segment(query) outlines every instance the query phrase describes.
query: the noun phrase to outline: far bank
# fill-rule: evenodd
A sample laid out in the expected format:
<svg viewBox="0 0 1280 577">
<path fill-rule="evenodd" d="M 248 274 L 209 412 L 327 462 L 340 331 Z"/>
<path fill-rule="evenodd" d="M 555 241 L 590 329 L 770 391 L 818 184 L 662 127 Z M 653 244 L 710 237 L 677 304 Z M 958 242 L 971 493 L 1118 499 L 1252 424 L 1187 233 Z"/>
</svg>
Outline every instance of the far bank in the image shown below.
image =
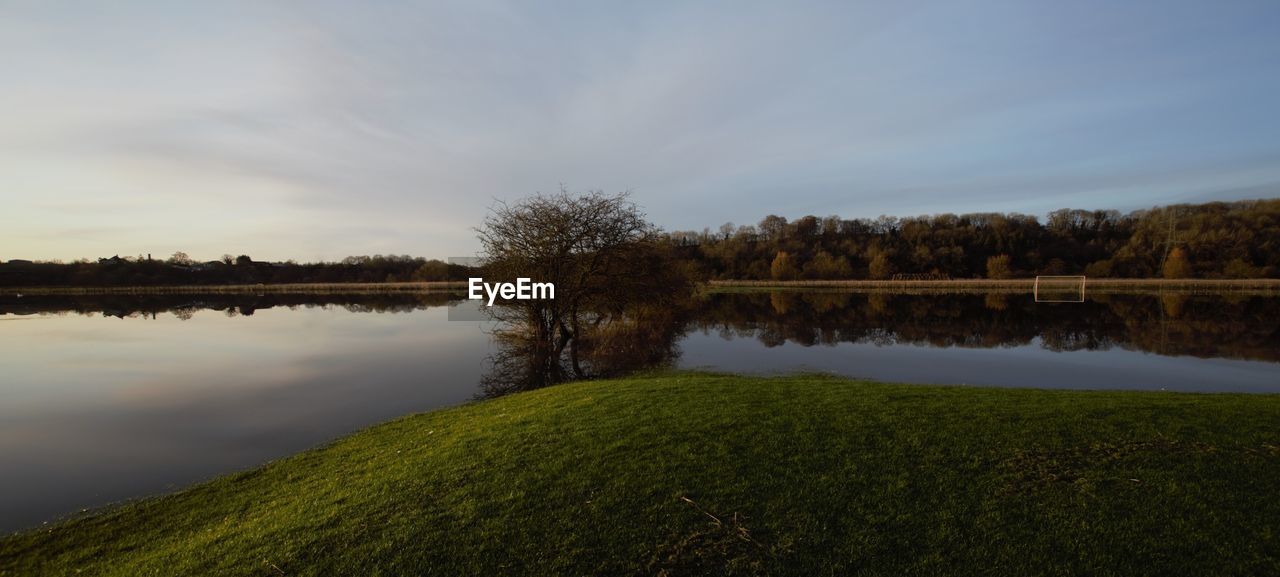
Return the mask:
<svg viewBox="0 0 1280 577">
<path fill-rule="evenodd" d="M 453 291 L 464 292 L 468 286 L 467 281 L 433 281 L 427 282 L 236 284 L 227 285 L 49 286 L 12 287 L 0 288 L 0 295 L 140 295 L 167 294 L 366 294 Z M 1033 278 L 1011 279 L 892 280 L 712 280 L 702 283 L 705 290 L 762 289 L 829 289 L 874 292 L 990 292 L 1031 293 L 1037 281 Z M 1085 292 L 1121 293 L 1130 292 L 1176 292 L 1197 294 L 1230 293 L 1269 295 L 1280 294 L 1280 279 L 1134 279 L 1084 278 Z M 1058 288 L 1066 287 L 1067 282 L 1059 282 Z"/>
</svg>

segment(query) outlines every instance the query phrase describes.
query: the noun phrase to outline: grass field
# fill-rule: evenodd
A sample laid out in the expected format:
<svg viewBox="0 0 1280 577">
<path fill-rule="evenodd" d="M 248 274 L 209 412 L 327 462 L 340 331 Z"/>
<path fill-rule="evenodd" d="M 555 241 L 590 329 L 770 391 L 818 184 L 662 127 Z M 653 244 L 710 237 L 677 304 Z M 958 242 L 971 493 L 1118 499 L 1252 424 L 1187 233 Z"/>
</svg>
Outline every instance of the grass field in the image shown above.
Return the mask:
<svg viewBox="0 0 1280 577">
<path fill-rule="evenodd" d="M 619 380 L 575 383 L 400 419 L 345 437 L 327 446 L 165 497 L 150 499 L 0 540 L 0 575 L 703 575 L 1260 575 L 1280 571 L 1280 396 L 1023 390 L 878 384 L 817 376 L 754 378 L 694 373 L 661 373 Z"/>
</svg>

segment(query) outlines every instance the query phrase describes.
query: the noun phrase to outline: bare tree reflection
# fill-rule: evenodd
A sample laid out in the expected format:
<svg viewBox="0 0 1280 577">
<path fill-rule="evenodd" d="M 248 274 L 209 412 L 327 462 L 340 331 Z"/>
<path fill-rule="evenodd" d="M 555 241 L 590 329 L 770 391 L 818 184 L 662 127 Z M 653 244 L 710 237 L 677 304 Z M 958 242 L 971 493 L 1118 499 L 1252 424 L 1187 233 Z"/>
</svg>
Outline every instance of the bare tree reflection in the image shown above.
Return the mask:
<svg viewBox="0 0 1280 577">
<path fill-rule="evenodd" d="M 609 314 L 590 313 L 577 320 L 578 331 L 573 339 L 551 339 L 538 331 L 535 323 L 508 322 L 495 329 L 493 335 L 497 350 L 489 358 L 490 369 L 482 378 L 478 397 L 487 398 L 543 387 L 567 381 L 619 376 L 645 369 L 672 366 L 681 354 L 676 343 L 686 334 L 691 310 L 686 306 L 670 307 L 636 306 L 625 312 Z M 508 307 L 494 315 L 508 318 L 518 307 Z"/>
</svg>

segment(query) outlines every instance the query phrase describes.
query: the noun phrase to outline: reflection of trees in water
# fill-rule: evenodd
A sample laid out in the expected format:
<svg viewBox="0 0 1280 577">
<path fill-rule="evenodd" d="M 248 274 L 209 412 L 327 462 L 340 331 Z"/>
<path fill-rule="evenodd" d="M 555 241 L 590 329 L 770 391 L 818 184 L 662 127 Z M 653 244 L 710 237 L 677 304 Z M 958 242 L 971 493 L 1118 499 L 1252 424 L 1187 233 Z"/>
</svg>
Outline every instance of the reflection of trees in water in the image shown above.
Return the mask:
<svg viewBox="0 0 1280 577">
<path fill-rule="evenodd" d="M 1164 312 L 1169 318 L 1176 319 L 1182 315 L 1188 299 L 1187 295 L 1179 294 L 1168 294 L 1159 296 Z"/>
<path fill-rule="evenodd" d="M 510 314 L 516 307 L 508 308 L 504 323 L 493 332 L 497 351 L 490 356 L 490 370 L 482 377 L 480 397 L 488 398 L 525 390 L 530 390 L 566 381 L 618 376 L 644 369 L 671 366 L 680 354 L 676 342 L 685 334 L 687 311 L 684 307 L 647 307 L 624 314 L 582 314 L 576 323 L 579 328 L 576 337 L 567 340 L 549 339 L 538 331 L 536 323 L 512 322 Z"/>
<path fill-rule="evenodd" d="M 87 295 L 40 295 L 18 298 L 11 296 L 0 296 L 0 314 L 28 315 L 33 314 L 61 314 L 72 313 L 94 316 L 98 315 L 125 318 L 154 317 L 159 314 L 170 313 L 182 320 L 190 320 L 200 310 L 220 311 L 227 316 L 251 316 L 258 310 L 282 307 L 293 309 L 302 308 L 340 308 L 353 312 L 394 313 L 411 311 L 446 305 L 450 302 L 465 298 L 461 293 L 435 292 L 418 293 L 352 294 L 208 294 L 135 295 L 119 294 Z"/>
<path fill-rule="evenodd" d="M 654 300 L 642 305 L 579 314 L 572 324 L 579 327 L 575 339 L 549 339 L 520 320 L 535 309 L 495 306 L 493 311 L 502 321 L 494 335 L 497 347 L 482 383 L 482 396 L 495 396 L 570 380 L 616 376 L 647 368 L 671 365 L 679 356 L 678 341 L 692 328 L 716 334 L 725 339 L 753 338 L 770 347 L 790 343 L 809 346 L 849 343 L 984 348 L 1025 346 L 1035 342 L 1052 351 L 1105 350 L 1113 347 L 1171 355 L 1280 361 L 1280 299 L 1248 296 L 1144 295 L 1096 295 L 1084 303 L 1036 304 L 1029 295 L 988 294 L 904 295 L 827 292 L 779 291 L 768 293 L 721 293 L 682 302 Z M 355 312 L 396 313 L 447 305 L 462 296 L 443 293 L 379 295 L 123 295 L 0 297 L 0 314 L 103 315 L 138 318 L 168 312 L 183 320 L 205 309 L 236 317 L 269 308 L 341 308 Z"/>
<path fill-rule="evenodd" d="M 727 339 L 751 337 L 770 347 L 790 342 L 804 346 L 829 345 L 844 342 L 884 345 L 903 344 L 984 348 L 1025 346 L 1039 338 L 1043 347 L 1055 351 L 1104 350 L 1114 347 L 1164 354 L 1277 361 L 1280 355 L 1280 301 L 1269 297 L 1173 295 L 1098 295 L 1083 303 L 1037 303 L 1028 295 L 987 294 L 911 295 L 821 292 L 781 291 L 769 293 L 713 294 L 707 297 L 695 321 L 696 327 Z"/>
</svg>

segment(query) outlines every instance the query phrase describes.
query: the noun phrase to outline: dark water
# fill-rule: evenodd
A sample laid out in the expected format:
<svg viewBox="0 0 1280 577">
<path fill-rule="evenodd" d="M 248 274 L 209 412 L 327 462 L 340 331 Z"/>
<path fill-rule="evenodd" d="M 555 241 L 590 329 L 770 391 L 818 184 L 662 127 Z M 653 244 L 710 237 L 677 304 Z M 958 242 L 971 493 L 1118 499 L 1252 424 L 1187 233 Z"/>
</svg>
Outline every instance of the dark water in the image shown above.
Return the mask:
<svg viewBox="0 0 1280 577">
<path fill-rule="evenodd" d="M 30 527 L 84 508 L 175 489 L 222 473 L 248 468 L 397 416 L 463 402 L 486 392 L 479 384 L 513 377 L 495 368 L 496 348 L 487 322 L 449 320 L 450 306 L 472 306 L 447 295 L 13 298 L 0 298 L 0 532 Z M 881 294 L 785 292 L 717 295 L 659 321 L 640 338 L 634 334 L 595 346 L 596 365 L 631 368 L 660 362 L 680 367 L 752 372 L 826 371 L 883 380 L 980 385 L 1222 392 L 1280 392 L 1280 297 L 1163 295 L 1100 295 L 1078 304 L 1037 304 L 1027 295 L 890 296 Z"/>
</svg>

